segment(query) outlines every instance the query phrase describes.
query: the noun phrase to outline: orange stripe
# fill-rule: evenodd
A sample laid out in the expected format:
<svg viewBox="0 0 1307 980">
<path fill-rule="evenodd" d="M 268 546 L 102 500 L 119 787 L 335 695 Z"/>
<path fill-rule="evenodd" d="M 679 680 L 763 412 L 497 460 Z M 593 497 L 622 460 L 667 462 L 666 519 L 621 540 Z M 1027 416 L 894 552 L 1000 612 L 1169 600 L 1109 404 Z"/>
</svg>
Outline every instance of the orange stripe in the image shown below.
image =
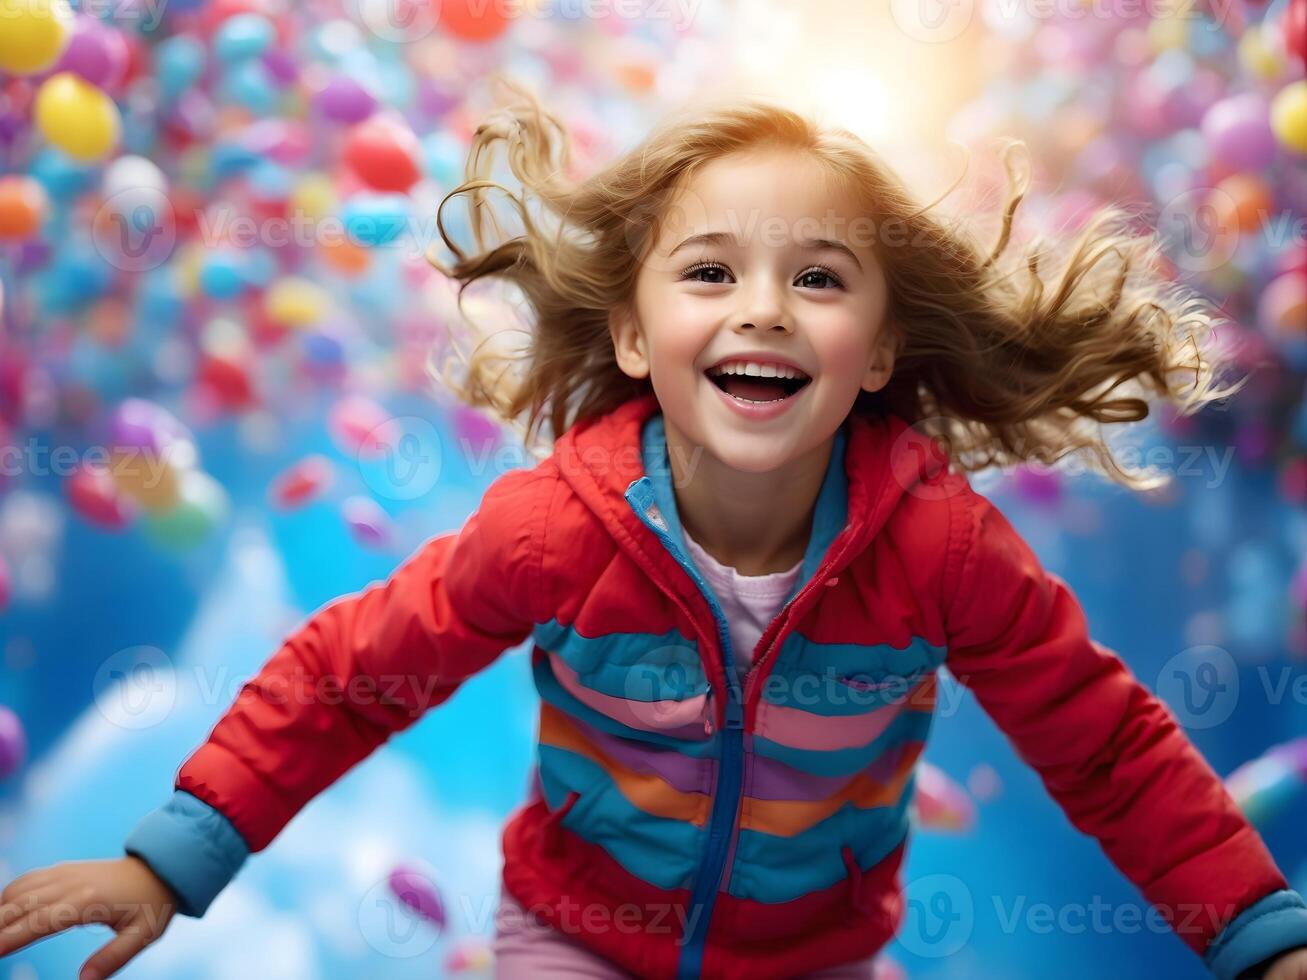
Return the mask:
<svg viewBox="0 0 1307 980">
<path fill-rule="evenodd" d="M 743 828 L 779 836 L 795 836 L 830 816 L 847 802 L 863 809 L 895 805 L 899 802 L 904 786 L 925 744 L 917 743 L 913 748 L 904 751 L 893 776 L 888 782 L 880 783 L 863 774 L 858 775 L 840 792 L 825 801 L 798 801 L 764 800 L 746 797 L 742 809 L 741 824 Z"/>
<path fill-rule="evenodd" d="M 541 701 L 539 742 L 575 753 L 594 762 L 606 772 L 625 797 L 636 807 L 654 816 L 688 822 L 700 827 L 706 826 L 710 811 L 711 798 L 703 794 L 679 792 L 656 774 L 635 772 L 622 765 L 587 741 L 567 719 L 564 713 L 551 704 Z"/>
</svg>

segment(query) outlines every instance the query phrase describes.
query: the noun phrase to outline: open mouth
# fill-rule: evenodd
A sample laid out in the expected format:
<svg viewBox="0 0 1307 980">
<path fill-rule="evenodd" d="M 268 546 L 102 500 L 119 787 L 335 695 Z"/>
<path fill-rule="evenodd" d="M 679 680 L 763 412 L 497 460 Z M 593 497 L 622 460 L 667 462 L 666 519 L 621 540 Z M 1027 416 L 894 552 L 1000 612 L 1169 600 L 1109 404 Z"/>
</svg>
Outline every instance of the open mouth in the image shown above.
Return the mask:
<svg viewBox="0 0 1307 980">
<path fill-rule="evenodd" d="M 704 372 L 709 380 L 723 391 L 742 401 L 761 402 L 779 401 L 791 397 L 812 381 L 810 377 L 763 377 L 755 375 Z"/>
</svg>

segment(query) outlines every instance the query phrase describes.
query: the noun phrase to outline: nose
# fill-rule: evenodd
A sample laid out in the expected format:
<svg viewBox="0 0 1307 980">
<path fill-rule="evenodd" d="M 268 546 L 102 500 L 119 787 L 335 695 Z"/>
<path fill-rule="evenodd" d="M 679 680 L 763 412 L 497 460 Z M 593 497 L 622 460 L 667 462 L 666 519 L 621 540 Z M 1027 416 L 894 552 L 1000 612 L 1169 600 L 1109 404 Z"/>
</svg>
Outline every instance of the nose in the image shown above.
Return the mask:
<svg viewBox="0 0 1307 980">
<path fill-rule="evenodd" d="M 743 292 L 744 304 L 737 312 L 735 320 L 735 330 L 740 333 L 758 329 L 776 329 L 786 332 L 792 332 L 792 321 L 783 297 L 783 290 L 778 289 L 773 283 L 760 276 L 747 291 Z"/>
</svg>

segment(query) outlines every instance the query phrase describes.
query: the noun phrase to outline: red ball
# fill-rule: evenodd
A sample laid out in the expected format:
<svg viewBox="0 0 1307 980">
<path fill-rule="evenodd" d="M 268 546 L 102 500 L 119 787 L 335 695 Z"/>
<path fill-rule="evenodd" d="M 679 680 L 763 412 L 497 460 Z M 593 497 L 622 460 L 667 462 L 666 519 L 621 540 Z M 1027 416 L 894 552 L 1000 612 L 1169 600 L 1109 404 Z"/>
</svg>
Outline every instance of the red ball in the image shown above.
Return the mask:
<svg viewBox="0 0 1307 980">
<path fill-rule="evenodd" d="M 1283 20 L 1283 29 L 1285 49 L 1297 59 L 1299 67 L 1307 60 L 1307 0 L 1291 0 Z"/>
<path fill-rule="evenodd" d="M 508 26 L 509 18 L 502 9 L 502 4 L 480 2 L 480 0 L 442 0 L 438 5 L 439 25 L 449 35 L 465 41 L 484 42 L 494 39 L 503 33 Z"/>
<path fill-rule="evenodd" d="M 347 136 L 344 149 L 344 159 L 353 171 L 369 186 L 380 191 L 405 192 L 421 178 L 421 172 L 418 163 L 420 148 L 416 136 L 404 122 L 388 116 L 374 116 L 351 127 Z"/>
<path fill-rule="evenodd" d="M 254 402 L 253 386 L 245 367 L 225 357 L 207 356 L 203 360 L 197 373 L 197 383 L 207 390 L 219 407 L 233 411 L 250 407 Z"/>
</svg>

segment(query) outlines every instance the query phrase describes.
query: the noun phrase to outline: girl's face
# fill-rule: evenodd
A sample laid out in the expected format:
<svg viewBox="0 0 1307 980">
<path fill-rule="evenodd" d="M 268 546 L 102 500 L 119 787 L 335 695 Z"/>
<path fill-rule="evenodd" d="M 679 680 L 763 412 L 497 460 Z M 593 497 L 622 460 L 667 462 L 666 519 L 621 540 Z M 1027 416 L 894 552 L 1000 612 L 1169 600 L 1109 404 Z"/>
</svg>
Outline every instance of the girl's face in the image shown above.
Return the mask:
<svg viewBox="0 0 1307 980">
<path fill-rule="evenodd" d="M 846 418 L 860 390 L 875 391 L 887 384 L 893 367 L 892 336 L 885 322 L 888 288 L 872 248 L 873 228 L 851 199 L 830 185 L 827 174 L 813 158 L 792 152 L 769 150 L 721 157 L 704 166 L 668 205 L 657 237 L 637 276 L 633 311 L 614 311 L 609 320 L 619 366 L 629 377 L 649 377 L 669 429 L 737 471 L 762 472 L 778 469 L 818 448 Z M 716 367 L 730 361 L 779 360 L 803 372 L 797 381 L 755 379 L 713 380 Z"/>
</svg>

